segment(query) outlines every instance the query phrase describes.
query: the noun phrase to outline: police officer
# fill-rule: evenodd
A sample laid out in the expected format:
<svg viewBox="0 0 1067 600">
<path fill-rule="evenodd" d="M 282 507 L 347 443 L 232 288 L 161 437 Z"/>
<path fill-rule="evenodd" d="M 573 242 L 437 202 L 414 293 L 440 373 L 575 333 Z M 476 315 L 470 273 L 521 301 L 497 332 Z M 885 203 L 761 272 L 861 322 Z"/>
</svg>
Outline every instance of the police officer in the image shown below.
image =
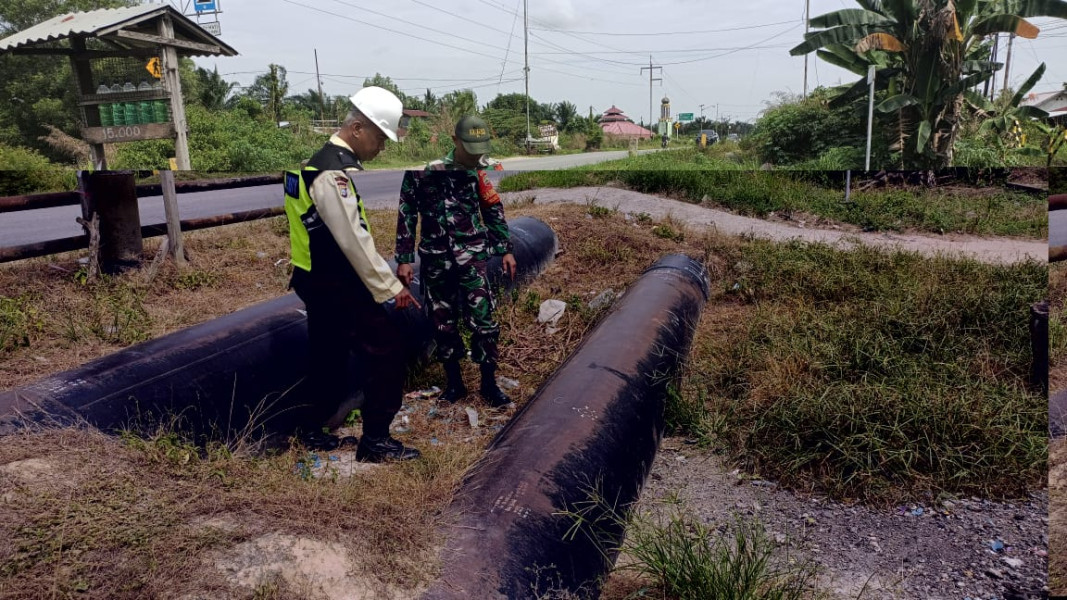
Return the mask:
<svg viewBox="0 0 1067 600">
<path fill-rule="evenodd" d="M 514 278 L 516 266 L 502 204 L 487 175 L 486 169 L 502 170 L 502 165 L 486 157 L 490 149 L 489 126 L 478 116 L 466 116 L 457 123 L 453 137 L 455 149 L 442 159 L 429 163 L 424 171 L 407 171 L 403 181 L 398 215 L 396 247 L 397 275 L 401 282 L 409 285 L 415 276 L 413 270 L 416 224 L 422 219 L 421 238 L 418 248 L 421 262 L 422 282 L 434 324 L 437 357 L 443 364 L 448 379 L 442 400 L 454 402 L 467 395 L 459 363 L 466 350 L 458 329 L 461 312 L 471 333 L 471 359 L 480 366 L 481 377 L 480 394 L 491 407 L 506 407 L 512 401 L 498 386 L 495 375 L 497 371 L 499 327 L 493 317 L 494 302 L 487 278 L 487 264 L 491 255 L 501 255 L 504 273 Z"/>
<path fill-rule="evenodd" d="M 293 273 L 290 285 L 306 305 L 310 359 L 308 381 L 314 405 L 309 425 L 316 430 L 336 411 L 346 397 L 346 374 L 349 351 L 360 350 L 365 362 L 364 403 L 362 407 L 363 435 L 357 446 L 357 459 L 372 462 L 418 458 L 419 452 L 390 437 L 389 426 L 401 406 L 405 364 L 401 334 L 389 319 L 383 304 L 394 301 L 397 309 L 420 305 L 376 251 L 362 203 L 352 177 L 384 149 L 386 138 L 395 141 L 403 104 L 394 94 L 380 87 L 364 87 L 349 99 L 354 106 L 337 133 L 309 160 L 305 169 L 285 173 L 285 205 L 290 227 Z"/>
</svg>

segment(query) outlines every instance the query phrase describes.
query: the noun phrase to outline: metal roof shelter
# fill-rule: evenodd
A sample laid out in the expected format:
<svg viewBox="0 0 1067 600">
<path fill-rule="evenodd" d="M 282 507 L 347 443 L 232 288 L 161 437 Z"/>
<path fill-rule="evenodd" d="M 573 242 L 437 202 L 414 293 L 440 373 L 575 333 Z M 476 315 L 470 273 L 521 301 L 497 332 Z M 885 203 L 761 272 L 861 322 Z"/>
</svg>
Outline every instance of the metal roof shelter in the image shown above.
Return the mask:
<svg viewBox="0 0 1067 600">
<path fill-rule="evenodd" d="M 107 169 L 102 145 L 108 143 L 165 138 L 174 138 L 178 169 L 190 169 L 188 134 L 178 72 L 178 56 L 235 56 L 236 50 L 189 19 L 168 4 L 146 4 L 132 7 L 63 14 L 0 40 L 0 54 L 37 55 L 68 55 L 72 63 L 83 124 L 82 137 L 89 143 L 96 169 Z M 160 80 L 153 85 L 146 82 L 149 77 Z M 143 78 L 140 87 L 133 83 L 139 76 Z"/>
</svg>

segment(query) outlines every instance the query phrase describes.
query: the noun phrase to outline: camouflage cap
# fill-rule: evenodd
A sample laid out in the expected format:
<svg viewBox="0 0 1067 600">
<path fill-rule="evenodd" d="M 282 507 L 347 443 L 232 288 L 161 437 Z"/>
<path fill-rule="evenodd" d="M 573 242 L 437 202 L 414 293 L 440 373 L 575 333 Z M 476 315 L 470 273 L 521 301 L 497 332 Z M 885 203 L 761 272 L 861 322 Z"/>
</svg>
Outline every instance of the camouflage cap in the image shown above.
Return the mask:
<svg viewBox="0 0 1067 600">
<path fill-rule="evenodd" d="M 489 154 L 491 145 L 490 142 L 491 137 L 489 127 L 483 119 L 477 116 L 472 115 L 461 118 L 458 122 L 455 129 L 455 135 L 468 153 L 475 155 L 480 155 Z"/>
</svg>

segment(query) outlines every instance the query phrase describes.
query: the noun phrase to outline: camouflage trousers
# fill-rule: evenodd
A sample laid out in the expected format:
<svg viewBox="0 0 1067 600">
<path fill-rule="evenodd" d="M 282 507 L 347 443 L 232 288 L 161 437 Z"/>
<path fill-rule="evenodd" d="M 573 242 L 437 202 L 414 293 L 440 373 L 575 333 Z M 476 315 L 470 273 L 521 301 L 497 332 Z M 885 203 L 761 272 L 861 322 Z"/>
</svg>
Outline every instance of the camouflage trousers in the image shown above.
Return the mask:
<svg viewBox="0 0 1067 600">
<path fill-rule="evenodd" d="M 481 364 L 496 364 L 498 357 L 499 324 L 492 318 L 495 305 L 487 277 L 487 260 L 472 260 L 461 266 L 451 259 L 421 255 L 421 281 L 435 329 L 436 357 L 443 362 L 460 359 L 465 353 L 465 346 L 459 331 L 459 322 L 461 314 L 471 333 L 471 357 L 473 362 Z"/>
</svg>

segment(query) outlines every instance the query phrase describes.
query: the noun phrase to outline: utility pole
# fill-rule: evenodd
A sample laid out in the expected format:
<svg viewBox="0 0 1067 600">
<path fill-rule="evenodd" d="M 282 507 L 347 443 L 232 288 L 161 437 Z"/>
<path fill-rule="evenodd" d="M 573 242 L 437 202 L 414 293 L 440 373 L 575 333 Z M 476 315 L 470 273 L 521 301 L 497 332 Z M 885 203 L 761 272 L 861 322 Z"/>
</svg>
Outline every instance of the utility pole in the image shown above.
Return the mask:
<svg viewBox="0 0 1067 600">
<path fill-rule="evenodd" d="M 810 53 L 806 53 L 804 56 L 804 71 L 803 94 L 806 98 L 808 91 L 808 57 Z M 810 0 L 806 0 L 805 15 L 805 40 L 809 31 L 810 25 Z"/>
<path fill-rule="evenodd" d="M 1003 80 L 1002 90 L 1007 90 L 1009 85 L 1010 64 L 1011 64 L 1012 51 L 1013 41 L 1016 34 L 1012 33 L 1009 36 L 1005 65 L 1004 82 Z"/>
<path fill-rule="evenodd" d="M 653 73 L 654 69 L 659 69 L 662 75 L 662 66 L 653 66 L 651 54 L 649 58 L 650 62 L 648 67 L 641 67 L 641 72 L 648 68 L 649 72 L 649 118 L 650 116 L 649 126 L 651 129 L 653 121 L 653 98 L 652 87 L 653 81 L 658 81 L 662 83 L 662 78 L 653 78 Z"/>
<path fill-rule="evenodd" d="M 530 72 L 528 60 L 528 0 L 524 0 L 523 4 L 524 8 L 524 64 L 525 84 L 526 106 L 526 139 L 524 144 L 527 148 L 527 153 L 529 152 L 530 136 L 530 107 L 529 84 L 529 72 Z"/>
<path fill-rule="evenodd" d="M 985 91 L 988 99 L 992 100 L 995 94 L 995 77 L 991 77 L 986 80 Z M 996 63 L 998 52 L 999 34 L 996 34 L 992 45 L 990 62 Z"/>
<path fill-rule="evenodd" d="M 314 50 L 317 83 L 320 100 L 320 121 L 324 121 L 324 115 L 325 105 L 321 82 L 321 78 L 319 72 L 319 65 L 317 55 L 317 49 Z"/>
</svg>

